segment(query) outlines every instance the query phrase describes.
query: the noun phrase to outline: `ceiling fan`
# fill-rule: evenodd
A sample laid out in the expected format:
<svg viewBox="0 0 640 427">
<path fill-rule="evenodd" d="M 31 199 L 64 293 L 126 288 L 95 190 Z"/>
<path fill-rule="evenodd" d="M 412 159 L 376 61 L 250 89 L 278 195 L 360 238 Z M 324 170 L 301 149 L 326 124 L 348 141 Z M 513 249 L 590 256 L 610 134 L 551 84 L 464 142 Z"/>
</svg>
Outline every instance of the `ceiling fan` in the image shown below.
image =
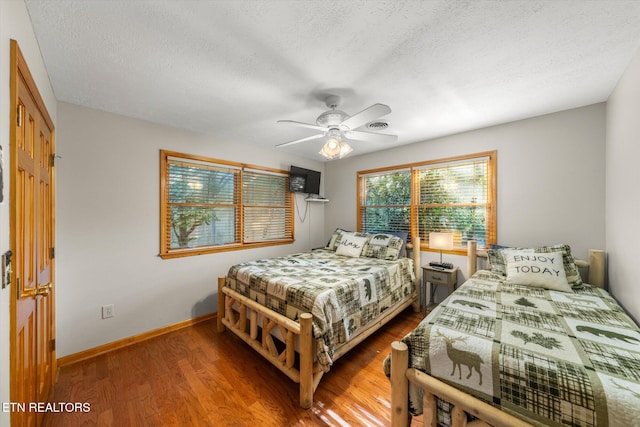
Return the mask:
<svg viewBox="0 0 640 427">
<path fill-rule="evenodd" d="M 280 144 L 275 147 L 283 147 L 321 138 L 327 137 L 327 141 L 319 153 L 328 159 L 342 158 L 353 150 L 344 139 L 382 143 L 391 143 L 397 141 L 397 135 L 392 135 L 369 132 L 357 129 L 375 120 L 380 117 L 391 113 L 390 107 L 386 105 L 377 103 L 352 116 L 336 108 L 340 105 L 341 98 L 336 95 L 330 95 L 325 98 L 326 106 L 331 109 L 321 114 L 316 120 L 316 125 L 312 124 L 289 120 L 279 120 L 278 123 L 285 123 L 316 130 L 321 133 Z"/>
</svg>

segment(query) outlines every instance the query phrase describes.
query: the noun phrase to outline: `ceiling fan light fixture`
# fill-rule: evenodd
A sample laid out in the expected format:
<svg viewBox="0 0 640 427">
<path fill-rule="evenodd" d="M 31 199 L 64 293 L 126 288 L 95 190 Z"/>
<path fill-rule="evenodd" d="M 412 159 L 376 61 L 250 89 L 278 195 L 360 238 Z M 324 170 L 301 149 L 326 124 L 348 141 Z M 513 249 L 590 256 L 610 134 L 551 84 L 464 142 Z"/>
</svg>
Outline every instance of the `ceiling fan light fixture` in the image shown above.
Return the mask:
<svg viewBox="0 0 640 427">
<path fill-rule="evenodd" d="M 320 154 L 329 160 L 336 158 L 340 153 L 340 141 L 335 140 L 334 138 L 330 138 L 330 139 L 326 141 L 319 153 Z"/>
<path fill-rule="evenodd" d="M 352 148 L 349 144 L 343 141 L 341 142 L 340 143 L 340 150 L 339 157 L 340 159 L 347 155 L 354 150 Z"/>
<path fill-rule="evenodd" d="M 323 146 L 319 153 L 327 159 L 330 160 L 337 158 L 342 158 L 348 154 L 352 151 L 352 147 L 347 143 L 342 140 L 341 132 L 336 129 L 331 129 L 328 133 L 329 137 Z"/>
</svg>

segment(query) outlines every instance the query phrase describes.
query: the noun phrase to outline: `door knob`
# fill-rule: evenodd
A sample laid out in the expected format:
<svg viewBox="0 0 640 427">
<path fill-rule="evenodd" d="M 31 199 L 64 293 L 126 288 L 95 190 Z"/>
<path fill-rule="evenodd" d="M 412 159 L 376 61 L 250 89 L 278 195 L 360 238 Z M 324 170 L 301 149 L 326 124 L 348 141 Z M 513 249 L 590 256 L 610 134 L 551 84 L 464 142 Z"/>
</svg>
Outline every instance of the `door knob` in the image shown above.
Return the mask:
<svg viewBox="0 0 640 427">
<path fill-rule="evenodd" d="M 36 288 L 36 292 L 35 293 L 36 295 L 47 296 L 49 293 L 52 285 L 50 284 L 44 286 Z"/>
</svg>

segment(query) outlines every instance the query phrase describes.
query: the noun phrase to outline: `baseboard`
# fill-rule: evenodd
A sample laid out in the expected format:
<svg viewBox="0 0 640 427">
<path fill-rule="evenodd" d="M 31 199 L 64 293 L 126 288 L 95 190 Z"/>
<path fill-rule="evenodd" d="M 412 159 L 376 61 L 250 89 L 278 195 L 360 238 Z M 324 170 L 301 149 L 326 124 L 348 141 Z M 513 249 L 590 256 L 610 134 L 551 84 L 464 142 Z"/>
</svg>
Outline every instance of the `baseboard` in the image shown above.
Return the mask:
<svg viewBox="0 0 640 427">
<path fill-rule="evenodd" d="M 213 319 L 217 317 L 217 313 L 211 313 L 191 319 L 190 319 L 171 325 L 126 338 L 105 344 L 57 359 L 57 364 L 58 368 L 78 362 L 93 357 L 135 344 L 145 340 L 159 336 L 190 326 Z"/>
</svg>

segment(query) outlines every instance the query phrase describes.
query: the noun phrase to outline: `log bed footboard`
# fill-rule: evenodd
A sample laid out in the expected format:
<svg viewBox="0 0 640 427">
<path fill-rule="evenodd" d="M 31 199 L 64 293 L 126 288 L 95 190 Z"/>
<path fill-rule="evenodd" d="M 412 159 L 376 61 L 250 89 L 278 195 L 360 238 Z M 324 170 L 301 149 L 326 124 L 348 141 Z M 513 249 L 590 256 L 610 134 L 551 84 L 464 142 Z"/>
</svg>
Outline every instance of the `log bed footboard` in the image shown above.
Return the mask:
<svg viewBox="0 0 640 427">
<path fill-rule="evenodd" d="M 293 381 L 300 384 L 300 406 L 306 409 L 310 408 L 313 402 L 313 394 L 323 374 L 313 361 L 314 350 L 312 327 L 312 314 L 304 313 L 300 315 L 299 323 L 272 311 L 241 295 L 229 288 L 225 287 L 225 277 L 218 277 L 218 309 L 217 326 L 218 332 L 223 332 L 226 327 L 248 344 Z M 275 328 L 280 328 L 281 334 L 285 341 L 285 350 L 279 352 L 270 333 Z M 299 336 L 299 367 L 295 368 L 295 336 Z M 258 313 L 263 316 L 262 325 L 258 325 Z M 258 332 L 258 327 L 262 327 L 262 333 L 260 338 Z M 233 304 L 237 304 L 238 314 L 233 309 Z M 246 316 L 249 309 L 249 320 Z M 247 329 L 247 320 L 249 324 Z"/>
<path fill-rule="evenodd" d="M 225 286 L 226 277 L 218 277 L 218 305 L 217 332 L 222 332 L 227 328 L 248 344 L 292 380 L 300 385 L 300 406 L 307 410 L 313 405 L 313 395 L 324 373 L 319 364 L 314 362 L 315 348 L 312 327 L 312 315 L 308 313 L 301 313 L 299 323 L 268 309 Z M 417 291 L 412 297 L 389 312 L 365 330 L 335 351 L 333 358 L 334 362 L 364 340 L 405 309 L 416 304 L 418 297 Z M 285 344 L 285 349 L 279 353 L 270 332 L 275 328 L 279 328 Z M 297 369 L 294 363 L 296 352 L 300 355 Z M 263 318 L 262 325 L 258 324 L 258 312 Z M 296 335 L 299 337 L 299 347 L 296 351 Z M 262 334 L 258 334 L 258 327 L 262 328 Z"/>
<path fill-rule="evenodd" d="M 454 405 L 451 414 L 451 427 L 481 427 L 485 426 L 504 427 L 532 427 L 532 425 L 513 416 L 414 368 L 408 368 L 408 347 L 404 342 L 394 341 L 391 346 L 391 382 L 392 386 L 391 403 L 391 409 L 392 427 L 404 427 L 410 425 L 410 415 L 408 410 L 409 390 L 409 383 L 413 383 L 424 390 L 423 405 L 423 426 L 437 427 L 437 403 L 436 396 Z M 472 415 L 478 419 L 467 423 L 467 414 Z"/>
</svg>

